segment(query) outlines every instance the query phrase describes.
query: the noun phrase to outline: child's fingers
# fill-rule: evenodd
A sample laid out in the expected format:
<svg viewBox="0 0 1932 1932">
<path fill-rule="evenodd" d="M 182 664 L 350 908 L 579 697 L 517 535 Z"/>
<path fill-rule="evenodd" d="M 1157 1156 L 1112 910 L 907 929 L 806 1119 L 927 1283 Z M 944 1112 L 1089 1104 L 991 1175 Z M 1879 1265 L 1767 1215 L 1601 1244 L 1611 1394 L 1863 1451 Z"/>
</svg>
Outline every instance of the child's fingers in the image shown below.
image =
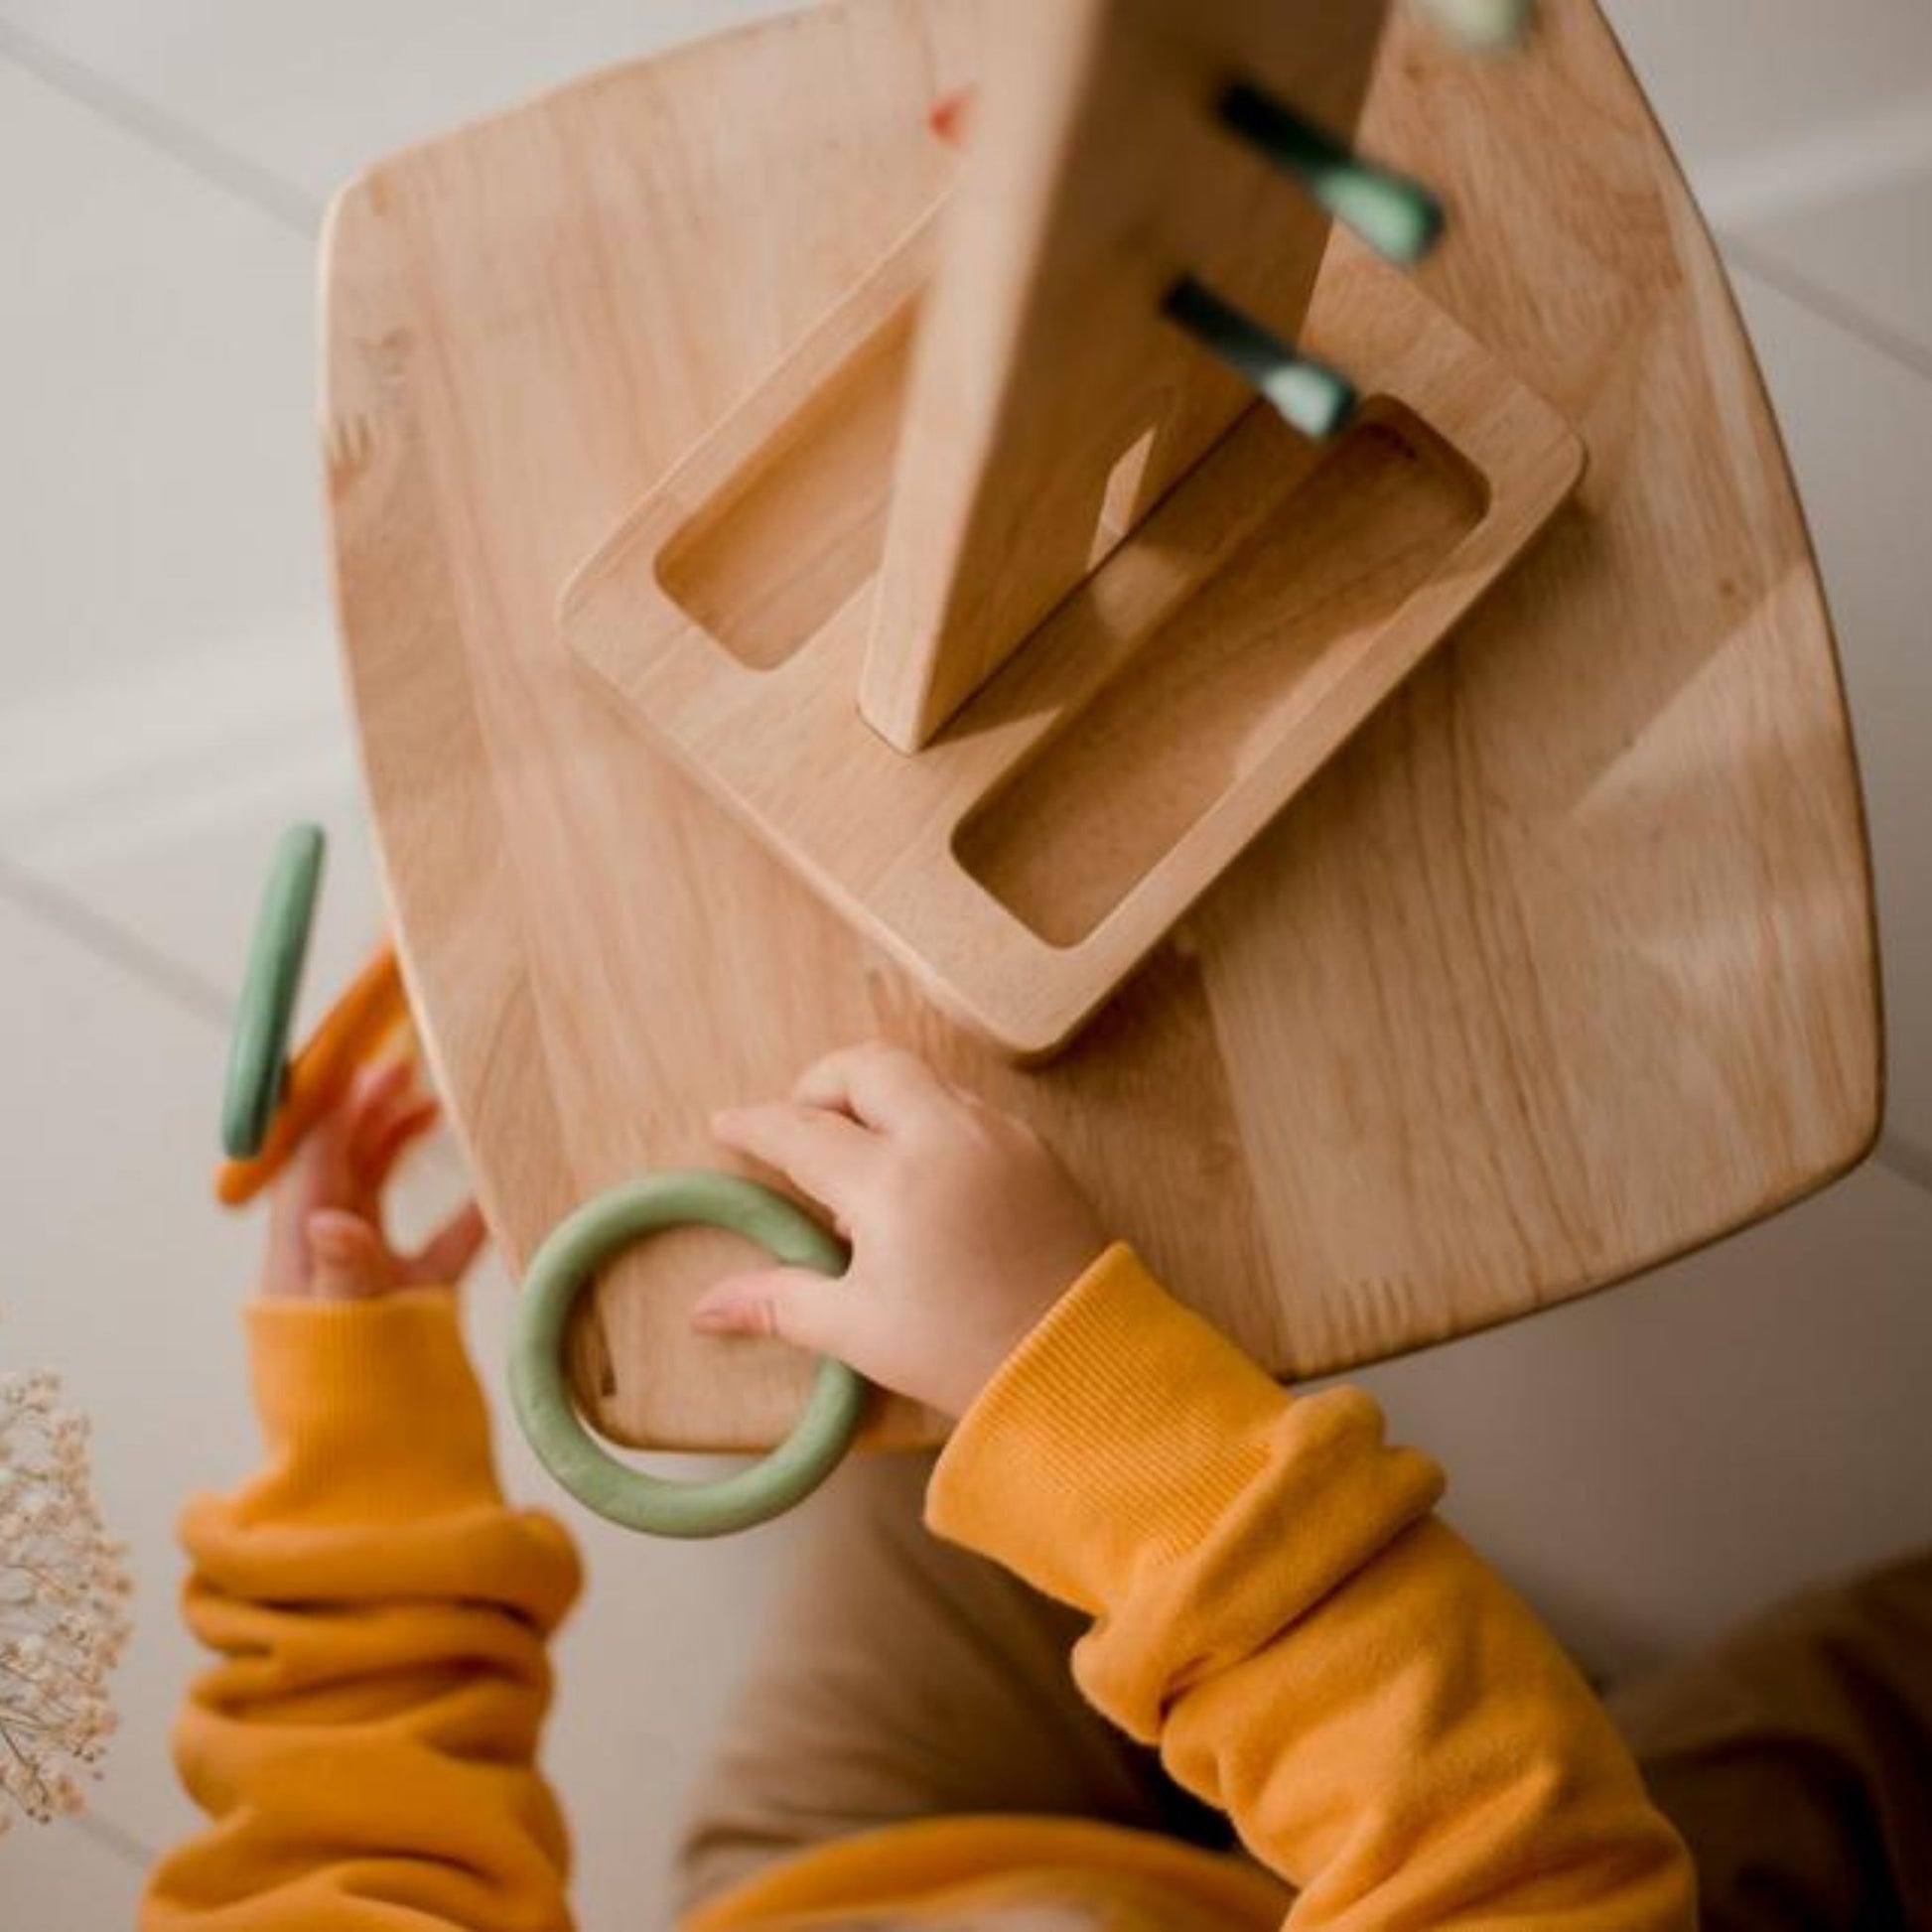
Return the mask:
<svg viewBox="0 0 1932 1932">
<path fill-rule="evenodd" d="M 855 1336 L 858 1303 L 849 1284 L 808 1269 L 777 1268 L 754 1271 L 726 1278 L 710 1287 L 692 1308 L 692 1327 L 703 1333 L 779 1337 L 809 1351 L 846 1358 Z"/>
<path fill-rule="evenodd" d="M 390 1061 L 357 1069 L 338 1101 L 321 1110 L 310 1133 L 305 1137 L 301 1152 L 313 1170 L 327 1173 L 345 1163 L 350 1173 L 355 1171 L 357 1146 L 408 1085 L 411 1070 L 406 1062 Z"/>
<path fill-rule="evenodd" d="M 392 1059 L 358 1069 L 350 1082 L 342 1111 L 341 1143 L 349 1173 L 358 1176 L 366 1170 L 369 1147 L 398 1108 L 412 1104 L 413 1066 L 407 1059 Z"/>
<path fill-rule="evenodd" d="M 379 1235 L 362 1216 L 337 1209 L 320 1209 L 309 1216 L 305 1227 L 311 1258 L 309 1292 L 315 1299 L 331 1302 L 358 1301 L 379 1295 L 391 1285 L 391 1267 Z"/>
<path fill-rule="evenodd" d="M 348 1119 L 351 1143 L 375 1125 L 409 1091 L 414 1075 L 413 1063 L 407 1057 L 397 1057 L 363 1067 L 356 1072 L 348 1088 L 345 1110 Z"/>
<path fill-rule="evenodd" d="M 351 1157 L 357 1180 L 369 1190 L 378 1190 L 384 1185 L 403 1152 L 434 1129 L 441 1117 L 440 1103 L 430 1098 L 411 1098 L 385 1116 Z"/>
<path fill-rule="evenodd" d="M 880 1143 L 861 1126 L 843 1114 L 785 1101 L 724 1111 L 713 1117 L 713 1132 L 720 1141 L 777 1171 L 808 1194 L 844 1217 L 849 1216 L 855 1190 L 862 1185 L 880 1151 Z"/>
<path fill-rule="evenodd" d="M 413 1281 L 440 1286 L 455 1286 L 462 1280 L 487 1239 L 486 1227 L 478 1204 L 473 1199 L 462 1207 L 431 1236 L 408 1265 Z"/>
<path fill-rule="evenodd" d="M 829 1053 L 805 1071 L 793 1089 L 792 1099 L 811 1107 L 839 1110 L 880 1133 L 902 1133 L 938 1116 L 951 1101 L 947 1089 L 930 1067 L 911 1051 L 883 1041 L 873 1041 Z"/>
</svg>

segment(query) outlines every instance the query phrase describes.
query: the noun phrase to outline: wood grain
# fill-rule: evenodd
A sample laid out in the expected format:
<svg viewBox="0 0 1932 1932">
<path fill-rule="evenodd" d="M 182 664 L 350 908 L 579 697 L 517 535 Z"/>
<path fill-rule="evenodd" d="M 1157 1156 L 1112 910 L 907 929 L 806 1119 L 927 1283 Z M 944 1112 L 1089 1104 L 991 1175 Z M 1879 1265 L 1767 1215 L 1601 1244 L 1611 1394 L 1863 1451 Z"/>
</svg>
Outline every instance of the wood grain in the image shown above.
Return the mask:
<svg viewBox="0 0 1932 1932">
<path fill-rule="evenodd" d="M 704 1129 L 713 1106 L 780 1090 L 820 1050 L 881 1031 L 1032 1117 L 1173 1285 L 1284 1375 L 1335 1370 L 1580 1296 L 1773 1211 L 1859 1160 L 1878 1120 L 1878 1029 L 1868 882 L 1850 745 L 1826 614 L 1774 426 L 1717 259 L 1612 39 L 1589 0 L 1551 0 L 1522 59 L 1474 64 L 1398 20 L 1367 110 L 1366 143 L 1445 192 L 1454 227 L 1422 286 L 1583 433 L 1590 472 L 1537 547 L 1268 831 L 1064 1057 L 1037 1073 L 1006 1067 L 947 1023 L 665 760 L 553 632 L 557 590 L 620 516 L 774 365 L 944 191 L 953 164 L 923 123 L 930 102 L 973 76 L 977 11 L 965 0 L 881 0 L 781 20 L 584 82 L 379 165 L 338 200 L 327 240 L 326 411 L 337 576 L 348 675 L 404 972 L 496 1237 L 517 1265 L 569 1205 L 635 1169 L 718 1160 Z M 684 1311 L 721 1252 L 696 1236 L 647 1246 L 612 1272 L 578 1340 L 581 1384 L 604 1427 L 630 1442 L 768 1445 L 796 1413 L 811 1367 L 778 1346 L 693 1338 Z M 916 1436 L 930 1421 L 897 1409 L 884 1426 Z"/>
</svg>

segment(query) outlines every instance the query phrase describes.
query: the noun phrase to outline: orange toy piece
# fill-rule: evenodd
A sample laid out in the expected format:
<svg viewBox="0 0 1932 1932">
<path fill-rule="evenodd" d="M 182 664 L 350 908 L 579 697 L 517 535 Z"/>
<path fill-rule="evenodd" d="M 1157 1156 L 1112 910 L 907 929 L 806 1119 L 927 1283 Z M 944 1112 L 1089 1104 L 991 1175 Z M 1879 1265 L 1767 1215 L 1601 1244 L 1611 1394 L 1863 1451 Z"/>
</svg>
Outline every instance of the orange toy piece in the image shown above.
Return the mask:
<svg viewBox="0 0 1932 1932">
<path fill-rule="evenodd" d="M 310 1130 L 347 1086 L 357 1069 L 371 1059 L 391 1036 L 409 1021 L 409 1009 L 394 948 L 386 943 L 364 965 L 291 1061 L 284 1097 L 260 1152 L 251 1158 L 225 1160 L 216 1171 L 216 1200 L 230 1208 L 245 1205 L 272 1181 Z"/>
</svg>

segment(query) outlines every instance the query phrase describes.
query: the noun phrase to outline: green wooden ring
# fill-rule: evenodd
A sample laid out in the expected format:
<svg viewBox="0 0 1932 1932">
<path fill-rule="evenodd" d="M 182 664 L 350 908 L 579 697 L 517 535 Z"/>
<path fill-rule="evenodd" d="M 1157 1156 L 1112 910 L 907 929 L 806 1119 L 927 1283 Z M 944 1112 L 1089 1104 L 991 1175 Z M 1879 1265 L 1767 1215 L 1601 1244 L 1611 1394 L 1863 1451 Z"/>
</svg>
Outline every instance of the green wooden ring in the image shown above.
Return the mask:
<svg viewBox="0 0 1932 1932">
<path fill-rule="evenodd" d="M 851 1367 L 830 1358 L 822 1360 L 809 1402 L 790 1434 L 769 1455 L 717 1482 L 673 1482 L 642 1473 L 608 1453 L 581 1420 L 568 1392 L 563 1361 L 563 1335 L 571 1309 L 600 1266 L 618 1251 L 650 1232 L 694 1222 L 725 1228 L 757 1242 L 782 1263 L 839 1275 L 848 1262 L 844 1246 L 792 1202 L 746 1178 L 718 1172 L 688 1171 L 644 1175 L 595 1196 L 553 1229 L 530 1263 L 518 1301 L 508 1366 L 513 1408 L 522 1431 L 550 1474 L 592 1511 L 627 1528 L 661 1536 L 700 1538 L 729 1534 L 770 1519 L 798 1503 L 824 1480 L 847 1452 L 861 1423 L 869 1386 Z"/>
<path fill-rule="evenodd" d="M 1524 37 L 1532 11 L 1531 0 L 1426 0 L 1427 11 L 1433 15 L 1440 26 L 1462 44 L 1478 52 L 1493 52 L 1511 47 Z"/>
<path fill-rule="evenodd" d="M 288 828 L 278 843 L 258 912 L 231 1035 L 221 1113 L 221 1146 L 230 1159 L 251 1159 L 262 1150 L 280 1100 L 287 1073 L 289 1041 L 320 889 L 326 842 L 321 827 L 305 822 Z"/>
</svg>

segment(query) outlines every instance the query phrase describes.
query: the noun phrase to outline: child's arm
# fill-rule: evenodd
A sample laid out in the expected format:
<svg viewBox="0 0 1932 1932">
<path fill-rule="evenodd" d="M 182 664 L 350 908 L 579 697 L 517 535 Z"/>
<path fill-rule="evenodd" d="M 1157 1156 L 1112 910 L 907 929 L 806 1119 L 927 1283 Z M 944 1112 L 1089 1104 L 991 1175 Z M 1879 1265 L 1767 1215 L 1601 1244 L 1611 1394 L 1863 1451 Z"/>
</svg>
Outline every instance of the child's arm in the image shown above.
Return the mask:
<svg viewBox="0 0 1932 1932">
<path fill-rule="evenodd" d="M 843 1281 L 772 1269 L 721 1283 L 698 1307 L 707 1328 L 784 1333 L 963 1419 L 932 1479 L 927 1515 L 936 1529 L 989 1555 L 1096 1618 L 1074 1661 L 1083 1690 L 1134 1735 L 1157 1741 L 1177 1780 L 1229 1813 L 1249 1848 L 1301 1890 L 1291 1926 L 1692 1932 L 1692 1869 L 1596 1701 L 1529 1610 L 1433 1513 L 1442 1478 L 1424 1456 L 1385 1447 L 1376 1405 L 1358 1390 L 1293 1397 L 1155 1285 L 1125 1246 L 1112 1247 L 1051 1156 L 1023 1126 L 948 1088 L 910 1055 L 870 1047 L 815 1067 L 789 1103 L 721 1117 L 718 1132 L 823 1200 L 852 1238 L 855 1260 Z"/>
<path fill-rule="evenodd" d="M 483 1400 L 465 1357 L 451 1288 L 482 1241 L 474 1209 L 458 1217 L 417 1256 L 396 1255 L 380 1233 L 380 1191 L 398 1153 L 429 1125 L 434 1109 L 411 1098 L 404 1069 L 365 1075 L 344 1108 L 315 1129 L 277 1189 L 263 1296 L 249 1311 L 255 1385 L 269 1454 L 265 1470 L 235 1495 L 192 1503 L 183 1526 L 194 1569 L 185 1599 L 190 1624 L 219 1660 L 196 1683 L 175 1734 L 181 1775 L 211 1825 L 157 1865 L 142 1908 L 146 1932 L 332 1932 L 332 1928 L 544 1928 L 567 1927 L 565 1830 L 532 1760 L 550 1686 L 544 1645 L 578 1588 L 577 1560 L 563 1531 L 548 1519 L 507 1509 L 495 1484 Z"/>
</svg>

